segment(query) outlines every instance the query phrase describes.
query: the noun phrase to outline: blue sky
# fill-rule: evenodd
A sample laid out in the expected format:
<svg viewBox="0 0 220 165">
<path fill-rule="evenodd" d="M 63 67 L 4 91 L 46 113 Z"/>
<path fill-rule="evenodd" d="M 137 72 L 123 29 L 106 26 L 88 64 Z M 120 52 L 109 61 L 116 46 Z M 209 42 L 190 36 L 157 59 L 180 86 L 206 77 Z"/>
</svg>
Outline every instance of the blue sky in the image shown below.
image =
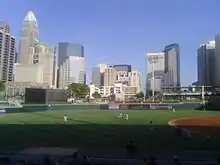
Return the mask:
<svg viewBox="0 0 220 165">
<path fill-rule="evenodd" d="M 33 10 L 37 18 L 40 29 L 40 38 L 42 42 L 51 45 L 55 45 L 61 41 L 73 42 L 82 44 L 85 48 L 86 67 L 89 77 L 91 76 L 91 68 L 99 63 L 118 64 L 122 63 L 131 64 L 134 69 L 139 69 L 144 76 L 145 70 L 145 56 L 146 52 L 157 52 L 162 50 L 166 44 L 176 42 L 180 44 L 181 58 L 181 81 L 184 86 L 196 80 L 197 70 L 196 56 L 199 45 L 213 39 L 215 34 L 220 31 L 220 12 L 219 8 L 220 4 L 219 0 L 150 0 L 1 0 L 0 11 L 0 20 L 9 22 L 12 28 L 12 32 L 16 36 L 18 44 L 20 26 L 28 10 Z"/>
</svg>

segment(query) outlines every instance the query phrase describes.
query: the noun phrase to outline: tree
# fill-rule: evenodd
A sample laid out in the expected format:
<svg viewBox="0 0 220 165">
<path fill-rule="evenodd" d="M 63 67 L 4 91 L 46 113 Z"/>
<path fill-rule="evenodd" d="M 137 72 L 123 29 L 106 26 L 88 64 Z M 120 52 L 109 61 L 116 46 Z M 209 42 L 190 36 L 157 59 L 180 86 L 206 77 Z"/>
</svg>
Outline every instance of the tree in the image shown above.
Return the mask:
<svg viewBox="0 0 220 165">
<path fill-rule="evenodd" d="M 140 92 L 136 94 L 137 99 L 143 99 L 144 97 L 144 93 L 142 92 Z"/>
<path fill-rule="evenodd" d="M 85 99 L 88 94 L 89 96 L 89 91 L 90 91 L 89 87 L 87 85 L 78 83 L 73 83 L 69 85 L 67 91 L 66 89 L 66 93 L 67 97 L 79 98 L 83 99 L 84 97 Z"/>
<path fill-rule="evenodd" d="M 0 81 L 0 92 L 4 91 L 5 89 L 5 83 L 2 81 Z"/>
<path fill-rule="evenodd" d="M 110 90 L 110 95 L 108 99 L 110 100 L 108 101 L 115 101 L 116 97 L 114 93 L 114 87 L 111 87 Z"/>
<path fill-rule="evenodd" d="M 95 99 L 100 98 L 101 98 L 101 96 L 96 90 L 92 95 Z"/>
</svg>

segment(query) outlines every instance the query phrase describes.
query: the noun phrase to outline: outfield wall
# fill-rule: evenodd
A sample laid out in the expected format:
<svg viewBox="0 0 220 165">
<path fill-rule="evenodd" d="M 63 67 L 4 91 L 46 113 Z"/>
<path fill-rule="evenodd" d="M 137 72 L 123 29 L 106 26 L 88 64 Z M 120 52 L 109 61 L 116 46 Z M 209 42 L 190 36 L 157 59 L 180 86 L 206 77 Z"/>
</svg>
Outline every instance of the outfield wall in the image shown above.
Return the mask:
<svg viewBox="0 0 220 165">
<path fill-rule="evenodd" d="M 191 103 L 189 104 L 143 104 L 106 104 L 82 105 L 54 105 L 50 106 L 46 105 L 29 105 L 31 106 L 26 105 L 22 107 L 8 108 L 0 108 L 0 114 L 11 113 L 27 112 L 31 112 L 57 110 L 169 110 L 173 108 L 174 108 L 177 110 L 190 110 L 199 109 L 201 108 L 201 104 L 195 103 Z"/>
</svg>

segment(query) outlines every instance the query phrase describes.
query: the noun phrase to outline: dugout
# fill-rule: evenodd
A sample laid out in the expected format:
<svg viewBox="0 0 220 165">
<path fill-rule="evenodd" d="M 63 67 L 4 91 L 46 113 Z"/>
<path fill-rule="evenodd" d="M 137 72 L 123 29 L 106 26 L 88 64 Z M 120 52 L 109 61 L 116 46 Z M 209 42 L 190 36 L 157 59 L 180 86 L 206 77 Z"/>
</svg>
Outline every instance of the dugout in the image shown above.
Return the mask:
<svg viewBox="0 0 220 165">
<path fill-rule="evenodd" d="M 25 91 L 25 104 L 61 104 L 66 103 L 65 90 L 61 89 L 49 89 L 31 88 L 26 88 Z"/>
</svg>

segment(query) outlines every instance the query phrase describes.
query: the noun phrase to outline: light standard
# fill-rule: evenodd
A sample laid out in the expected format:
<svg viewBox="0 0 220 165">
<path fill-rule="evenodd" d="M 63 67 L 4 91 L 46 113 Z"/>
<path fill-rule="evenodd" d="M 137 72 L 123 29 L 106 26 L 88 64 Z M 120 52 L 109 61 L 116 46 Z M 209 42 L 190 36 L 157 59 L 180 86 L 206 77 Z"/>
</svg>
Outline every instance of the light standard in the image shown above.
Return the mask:
<svg viewBox="0 0 220 165">
<path fill-rule="evenodd" d="M 153 103 L 155 100 L 155 66 L 154 66 L 156 62 L 157 64 L 157 59 L 156 61 L 155 57 L 153 57 L 152 61 L 147 62 L 150 64 L 152 64 L 152 78 L 151 76 L 152 84 L 152 93 Z"/>
</svg>

